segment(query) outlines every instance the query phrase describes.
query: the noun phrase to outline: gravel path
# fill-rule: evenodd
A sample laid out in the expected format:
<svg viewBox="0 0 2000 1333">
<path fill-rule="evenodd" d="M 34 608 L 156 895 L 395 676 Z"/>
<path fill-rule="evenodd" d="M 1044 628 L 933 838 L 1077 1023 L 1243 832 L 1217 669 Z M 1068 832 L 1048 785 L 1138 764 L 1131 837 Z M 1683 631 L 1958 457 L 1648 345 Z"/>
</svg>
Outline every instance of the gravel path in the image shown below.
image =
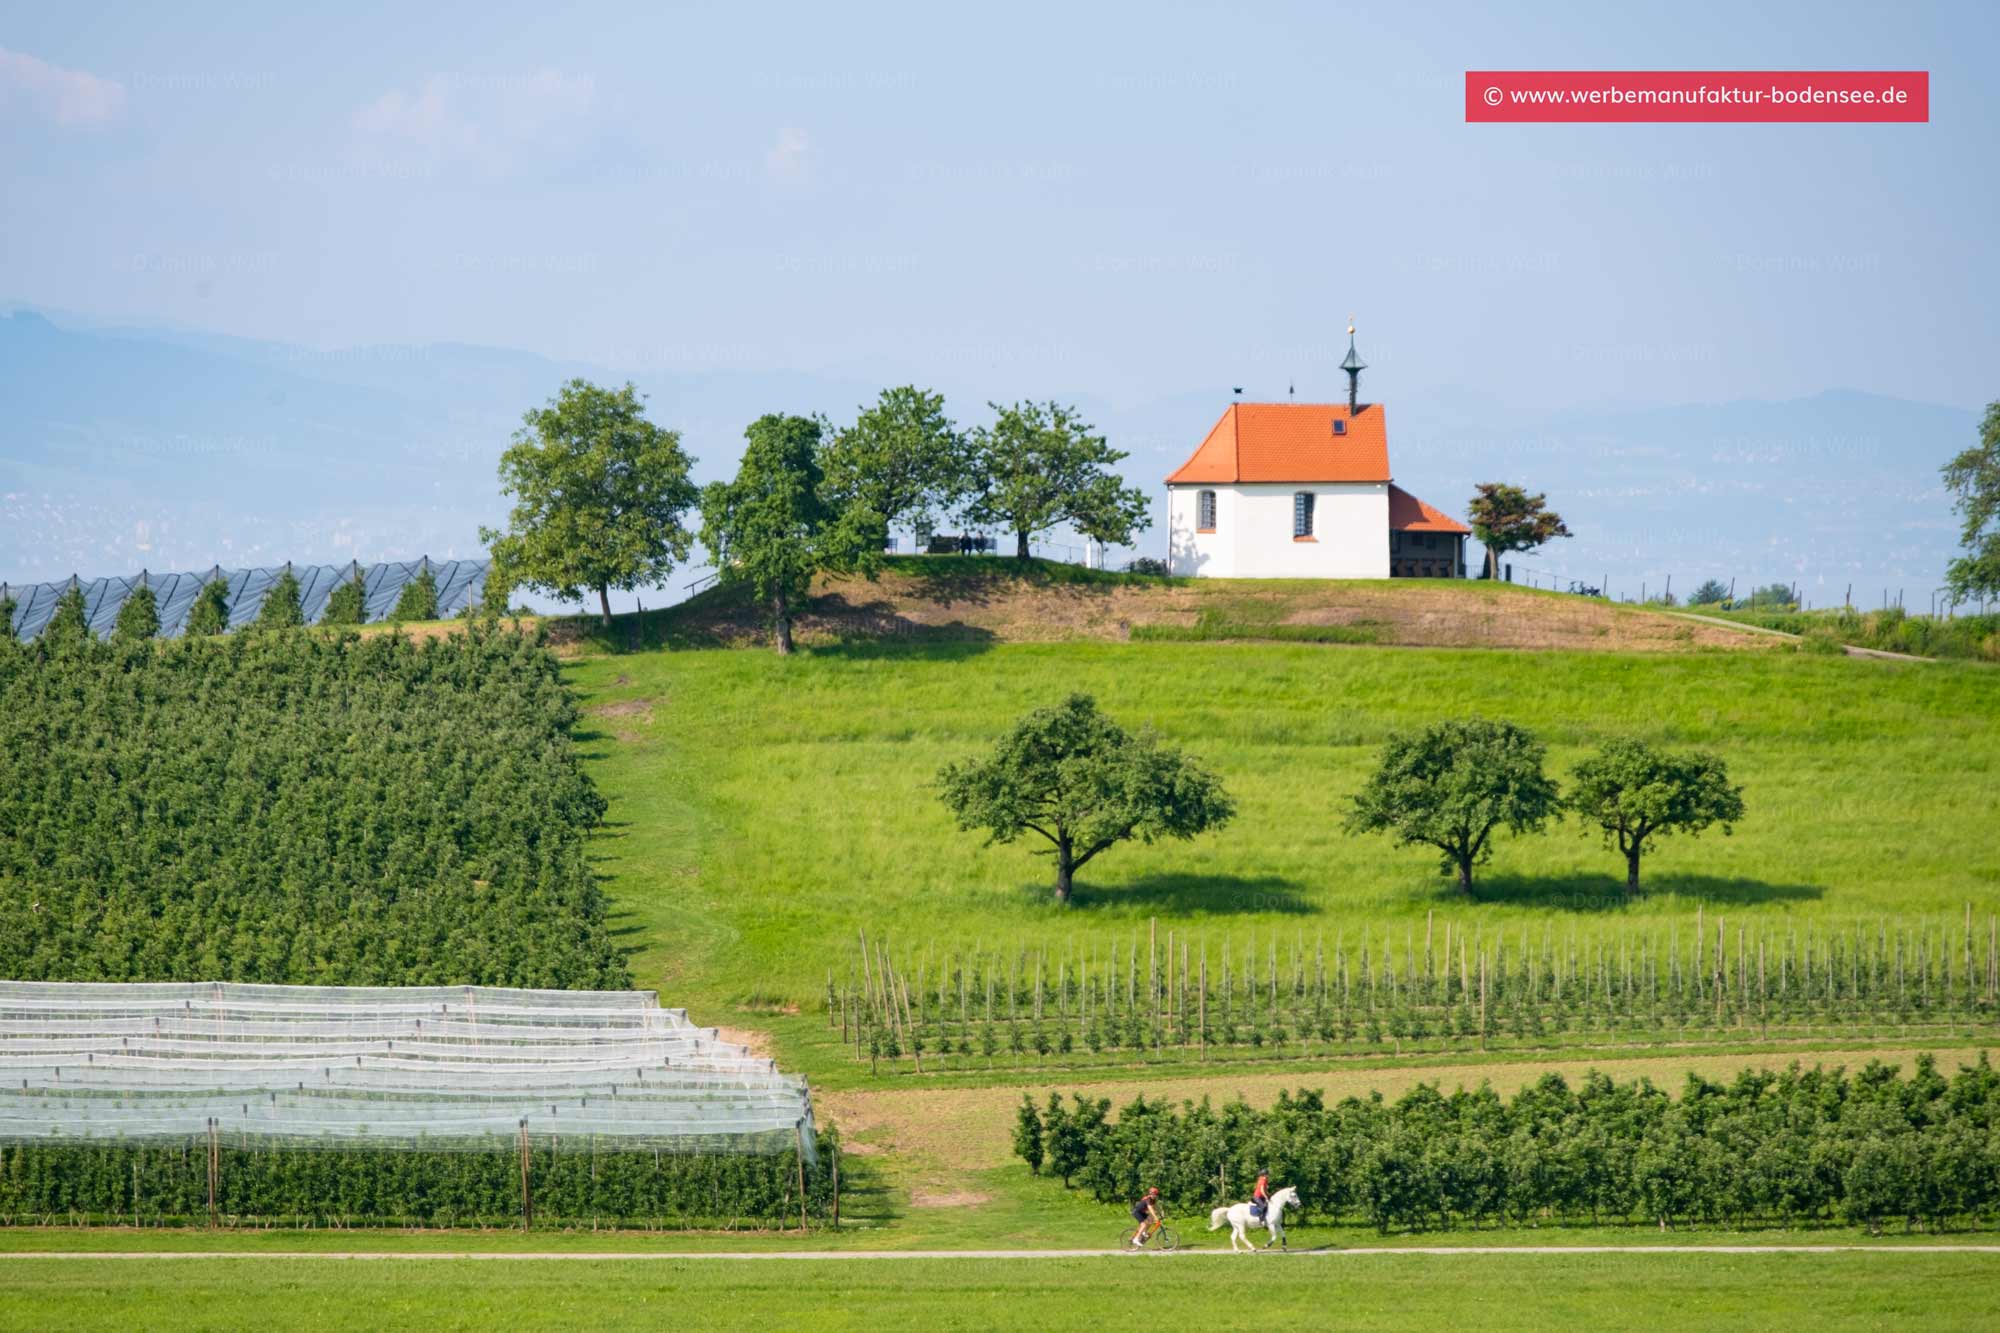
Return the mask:
<svg viewBox="0 0 2000 1333">
<path fill-rule="evenodd" d="M 229 1251 L 74 1251 L 18 1252 L 0 1255 L 0 1260 L 269 1260 L 278 1259 L 469 1261 L 616 1261 L 711 1260 L 730 1261 L 959 1260 L 970 1259 L 1033 1260 L 1128 1257 L 1115 1250 L 972 1249 L 968 1250 L 680 1252 L 666 1251 L 559 1252 Z M 1295 1257 L 1360 1258 L 1382 1255 L 1465 1256 L 1658 1254 L 1901 1254 L 1968 1253 L 2000 1255 L 2000 1244 L 1915 1244 L 1881 1245 L 1835 1244 L 1707 1245 L 1639 1244 L 1631 1245 L 1409 1246 L 1346 1249 L 1318 1248 L 1276 1252 Z M 1137 1257 L 1161 1259 L 1182 1255 L 1221 1256 L 1231 1254 L 1226 1246 L 1164 1253 L 1150 1252 Z"/>
</svg>

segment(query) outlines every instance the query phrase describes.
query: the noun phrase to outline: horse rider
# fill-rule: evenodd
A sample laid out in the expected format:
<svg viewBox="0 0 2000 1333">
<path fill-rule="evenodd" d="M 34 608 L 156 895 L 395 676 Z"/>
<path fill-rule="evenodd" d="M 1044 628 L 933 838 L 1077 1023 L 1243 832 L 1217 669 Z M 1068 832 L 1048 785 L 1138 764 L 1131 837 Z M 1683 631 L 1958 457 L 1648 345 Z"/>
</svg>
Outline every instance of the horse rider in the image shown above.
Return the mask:
<svg viewBox="0 0 2000 1333">
<path fill-rule="evenodd" d="M 1268 1172 L 1267 1168 L 1260 1168 L 1249 1203 L 1252 1219 L 1261 1224 L 1264 1220 L 1269 1205 L 1270 1193 Z"/>
<path fill-rule="evenodd" d="M 1131 1205 L 1131 1215 L 1138 1225 L 1131 1244 L 1136 1248 L 1142 1248 L 1150 1234 L 1163 1224 L 1159 1203 L 1160 1189 L 1155 1185 Z"/>
</svg>

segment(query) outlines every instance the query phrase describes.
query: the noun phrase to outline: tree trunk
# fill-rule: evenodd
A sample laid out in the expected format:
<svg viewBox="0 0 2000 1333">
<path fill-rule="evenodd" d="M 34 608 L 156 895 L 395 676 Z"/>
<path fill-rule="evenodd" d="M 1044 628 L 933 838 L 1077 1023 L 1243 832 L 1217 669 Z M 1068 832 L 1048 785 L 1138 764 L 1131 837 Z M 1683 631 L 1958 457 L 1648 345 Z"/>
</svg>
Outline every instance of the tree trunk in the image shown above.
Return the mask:
<svg viewBox="0 0 2000 1333">
<path fill-rule="evenodd" d="M 600 585 L 598 589 L 600 598 L 601 616 L 603 625 L 608 628 L 612 623 L 612 615 L 608 601 L 608 586 Z"/>
<path fill-rule="evenodd" d="M 1071 898 L 1075 865 L 1073 850 L 1068 837 L 1064 832 L 1056 841 L 1055 856 L 1057 868 L 1055 886 L 1055 894 L 1059 904 L 1067 905 Z"/>
<path fill-rule="evenodd" d="M 1627 896 L 1636 895 L 1639 890 L 1639 884 L 1641 849 L 1635 845 L 1628 850 L 1626 854 L 1628 871 L 1626 885 Z"/>
<path fill-rule="evenodd" d="M 1468 898 L 1472 897 L 1472 884 L 1473 862 L 1470 854 L 1456 857 L 1456 886 L 1460 894 Z"/>
<path fill-rule="evenodd" d="M 1492 580 L 1499 580 L 1499 554 L 1497 548 L 1487 546 L 1487 579 Z"/>
<path fill-rule="evenodd" d="M 781 590 L 773 598 L 773 625 L 775 650 L 780 655 L 790 655 L 793 649 L 792 624 L 787 597 Z"/>
<path fill-rule="evenodd" d="M 1026 530 L 1019 530 L 1017 534 L 1017 544 L 1016 559 L 1024 561 L 1030 559 L 1030 533 Z"/>
</svg>

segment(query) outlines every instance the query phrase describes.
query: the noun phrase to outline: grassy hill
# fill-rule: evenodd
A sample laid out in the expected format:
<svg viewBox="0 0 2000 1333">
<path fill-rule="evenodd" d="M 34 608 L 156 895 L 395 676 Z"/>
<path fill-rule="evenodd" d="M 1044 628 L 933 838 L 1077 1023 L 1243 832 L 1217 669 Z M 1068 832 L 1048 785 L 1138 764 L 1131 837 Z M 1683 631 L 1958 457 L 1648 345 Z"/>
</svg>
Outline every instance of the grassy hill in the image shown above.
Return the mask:
<svg viewBox="0 0 2000 1333">
<path fill-rule="evenodd" d="M 2000 878 L 1987 827 L 2000 796 L 2000 675 L 1974 665 L 1870 662 L 1763 649 L 1765 636 L 1743 636 L 1750 651 L 1689 651 L 1705 641 L 1654 637 L 1647 614 L 1485 585 L 1201 585 L 1039 571 L 1006 591 L 938 575 L 949 597 L 915 598 L 921 570 L 875 590 L 922 630 L 869 639 L 824 628 L 819 645 L 793 657 L 686 645 L 737 641 L 721 598 L 614 636 L 678 649 L 586 654 L 569 668 L 594 722 L 583 743 L 611 813 L 596 853 L 638 979 L 706 1012 L 778 1031 L 810 1022 L 830 969 L 845 975 L 860 929 L 917 948 L 1076 946 L 1130 939 L 1150 921 L 1218 943 L 1421 924 L 1432 911 L 1484 929 L 1545 928 L 1614 921 L 1665 928 L 1704 910 L 1711 920 L 1874 923 L 1884 915 L 1983 916 L 2000 903 Z M 1472 904 L 1457 899 L 1425 853 L 1339 832 L 1339 821 L 1384 738 L 1397 729 L 1470 712 L 1518 720 L 1546 738 L 1557 774 L 1616 734 L 1719 750 L 1745 788 L 1750 814 L 1733 836 L 1671 842 L 1649 862 L 1645 894 L 1623 901 L 1616 858 L 1571 823 L 1543 837 L 1502 841 Z M 1149 723 L 1220 771 L 1241 808 L 1231 827 L 1193 842 L 1120 847 L 1090 867 L 1070 910 L 1053 905 L 1045 860 L 956 831 L 928 785 L 940 764 L 982 750 L 1022 712 L 1082 689 L 1127 724 Z M 1447 605 L 1462 628 L 1547 641 L 1575 606 L 1604 615 L 1607 641 L 1630 650 L 1583 652 L 1148 640 L 1136 627 L 1249 603 L 1280 608 L 1279 626 L 1313 609 L 1329 615 L 1373 600 L 1393 642 L 1429 623 L 1415 607 Z M 1084 609 L 1060 642 L 1021 608 L 1033 598 Z M 860 591 L 823 591 L 815 613 Z"/>
<path fill-rule="evenodd" d="M 796 626 L 800 642 L 824 645 L 882 640 L 973 644 L 1071 641 L 1238 640 L 1417 646 L 1682 652 L 1697 649 L 1764 651 L 1782 641 L 1609 602 L 1479 581 L 1197 580 L 1097 571 L 1037 560 L 944 557 L 892 558 L 878 578 L 820 578 Z M 566 636 L 610 649 L 668 643 L 678 646 L 748 646 L 765 641 L 764 613 L 737 589 L 717 587 L 667 611 L 623 618 L 608 637 L 590 621 L 568 622 Z"/>
</svg>

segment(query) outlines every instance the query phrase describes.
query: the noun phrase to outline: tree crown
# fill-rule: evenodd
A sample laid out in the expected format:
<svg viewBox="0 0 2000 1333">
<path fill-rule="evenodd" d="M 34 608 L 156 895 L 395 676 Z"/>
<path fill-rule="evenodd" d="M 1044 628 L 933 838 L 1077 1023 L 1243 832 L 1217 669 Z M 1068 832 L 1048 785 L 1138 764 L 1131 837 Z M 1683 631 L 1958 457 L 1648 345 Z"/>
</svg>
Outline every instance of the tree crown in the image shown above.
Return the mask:
<svg viewBox="0 0 2000 1333">
<path fill-rule="evenodd" d="M 481 529 L 482 537 L 519 582 L 566 600 L 580 599 L 587 591 L 628 590 L 660 583 L 688 553 L 692 539 L 681 519 L 697 500 L 690 459 L 682 449 L 678 433 L 658 427 L 644 417 L 643 398 L 630 383 L 614 391 L 574 378 L 545 406 L 528 411 L 499 464 L 502 493 L 515 497 L 506 530 Z"/>
<path fill-rule="evenodd" d="M 1588 823 L 1602 830 L 1608 843 L 1615 841 L 1622 851 L 1644 850 L 1655 837 L 1678 832 L 1695 834 L 1718 822 L 1726 835 L 1743 815 L 1742 788 L 1729 785 L 1725 763 L 1716 755 L 1702 752 L 1670 753 L 1633 739 L 1617 739 L 1577 765 L 1565 805 Z"/>
<path fill-rule="evenodd" d="M 1046 403 L 989 404 L 997 414 L 993 425 L 974 428 L 970 436 L 976 492 L 967 513 L 974 522 L 994 525 L 1018 533 L 1034 534 L 1067 522 L 1086 536 L 1113 546 L 1127 544 L 1134 533 L 1150 526 L 1146 493 L 1124 485 L 1114 467 L 1128 455 L 1113 448 L 1074 408 L 1051 401 Z"/>
<path fill-rule="evenodd" d="M 1520 487 L 1505 483 L 1479 483 L 1469 506 L 1469 518 L 1476 540 L 1482 545 L 1496 552 L 1533 550 L 1553 539 L 1572 536 L 1559 514 L 1546 508 L 1546 496 L 1540 492 L 1530 496 Z"/>
<path fill-rule="evenodd" d="M 1946 579 L 1956 597 L 2000 595 L 2000 400 L 1988 405 L 1979 429 L 1979 443 L 1956 456 L 1942 469 L 1946 487 L 1954 496 L 1953 510 L 1962 518 L 1961 544 L 1967 554 L 1951 562 Z"/>
<path fill-rule="evenodd" d="M 881 516 L 857 500 L 838 506 L 826 493 L 821 455 L 825 425 L 815 418 L 768 413 L 746 429 L 746 448 L 733 481 L 711 483 L 701 494 L 702 540 L 722 581 L 749 584 L 758 600 L 803 597 L 814 573 L 822 570 L 874 572 L 880 561 Z"/>
<path fill-rule="evenodd" d="M 1235 809 L 1218 778 L 1146 729 L 1133 735 L 1099 711 L 1092 696 L 1078 692 L 1054 707 L 1039 709 L 1024 717 L 987 758 L 948 765 L 938 774 L 939 793 L 962 829 L 987 828 L 990 842 L 1010 843 L 1027 831 L 1072 850 L 1076 868 L 1122 839 L 1188 838 L 1229 821 Z"/>
<path fill-rule="evenodd" d="M 1357 796 L 1345 827 L 1354 832 L 1388 831 L 1400 845 L 1425 844 L 1440 848 L 1447 872 L 1464 862 L 1476 863 L 1491 855 L 1491 833 L 1500 826 L 1517 833 L 1537 830 L 1560 810 L 1558 789 L 1543 773 L 1544 746 L 1527 731 L 1513 723 L 1477 718 L 1440 721 L 1419 731 L 1391 738 L 1384 748 L 1376 773 Z"/>
<path fill-rule="evenodd" d="M 831 503 L 842 510 L 858 504 L 879 514 L 885 529 L 904 522 L 922 531 L 963 498 L 969 485 L 968 441 L 945 413 L 943 396 L 910 385 L 882 390 L 875 404 L 861 409 L 855 423 L 837 432 L 822 454 L 823 486 Z"/>
</svg>

